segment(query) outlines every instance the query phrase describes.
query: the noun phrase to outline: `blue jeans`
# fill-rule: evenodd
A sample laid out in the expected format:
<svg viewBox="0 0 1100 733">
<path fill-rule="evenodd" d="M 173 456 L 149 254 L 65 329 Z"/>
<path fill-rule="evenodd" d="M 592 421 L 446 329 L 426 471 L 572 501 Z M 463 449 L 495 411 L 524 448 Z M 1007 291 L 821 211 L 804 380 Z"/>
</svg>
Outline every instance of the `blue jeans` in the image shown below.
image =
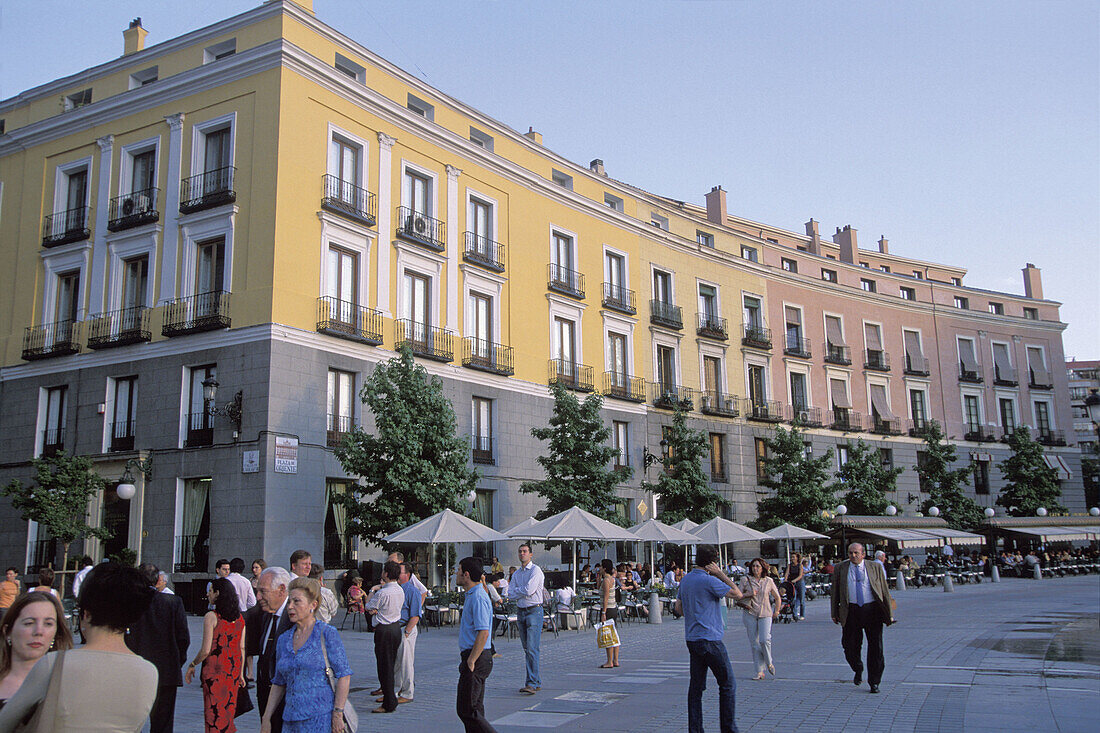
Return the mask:
<svg viewBox="0 0 1100 733">
<path fill-rule="evenodd" d="M 795 592 L 794 602 L 792 605 L 794 615 L 798 617 L 803 617 L 805 608 L 805 594 L 806 588 L 805 579 L 794 584 Z"/>
<path fill-rule="evenodd" d="M 520 608 L 517 612 L 517 618 L 521 643 L 525 652 L 526 672 L 526 685 L 533 688 L 541 687 L 541 680 L 539 670 L 540 645 L 543 622 L 543 608 L 539 606 Z"/>
<path fill-rule="evenodd" d="M 702 733 L 704 729 L 702 719 L 702 695 L 706 687 L 706 677 L 708 669 L 714 674 L 719 688 L 720 726 L 721 733 L 738 733 L 734 719 L 736 686 L 731 664 L 723 641 L 686 641 L 690 658 L 690 679 L 688 693 L 688 733 Z"/>
</svg>

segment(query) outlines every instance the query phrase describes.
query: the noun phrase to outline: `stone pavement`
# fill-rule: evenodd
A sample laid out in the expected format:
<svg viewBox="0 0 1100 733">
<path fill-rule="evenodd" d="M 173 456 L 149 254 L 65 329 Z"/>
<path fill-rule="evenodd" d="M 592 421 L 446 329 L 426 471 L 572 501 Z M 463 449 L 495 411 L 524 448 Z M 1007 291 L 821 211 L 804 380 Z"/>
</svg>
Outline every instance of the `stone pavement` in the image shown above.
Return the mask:
<svg viewBox="0 0 1100 733">
<path fill-rule="evenodd" d="M 1095 706 L 1100 687 L 1100 575 L 1038 581 L 1006 578 L 1001 584 L 959 585 L 950 595 L 937 588 L 910 589 L 897 595 L 899 623 L 885 630 L 886 666 L 881 695 L 869 696 L 867 684 L 855 688 L 840 647 L 840 630 L 830 622 L 827 598 L 807 603 L 807 621 L 773 627 L 773 650 L 778 676 L 761 682 L 752 681 L 751 657 L 739 610 L 731 612 L 725 639 L 737 679 L 737 722 L 741 730 L 782 730 L 996 731 L 1015 729 L 1067 732 L 1096 730 Z M 486 693 L 487 716 L 501 733 L 540 728 L 562 731 L 686 731 L 687 656 L 681 622 L 666 617 L 663 624 L 626 623 L 622 629 L 622 668 L 610 671 L 597 669 L 604 659 L 591 631 L 544 635 L 542 643 L 543 690 L 533 698 L 516 693 L 523 682 L 523 652 L 517 640 L 497 639 L 499 653 Z M 419 635 L 415 701 L 388 715 L 372 715 L 373 701 L 366 693 L 376 686 L 372 635 L 356 631 L 343 631 L 353 670 L 351 699 L 361 714 L 361 731 L 462 731 L 453 709 L 458 662 L 457 633 L 453 628 L 431 629 Z M 181 690 L 177 706 L 177 731 L 202 731 L 201 693 L 196 683 Z M 707 730 L 717 730 L 716 687 L 711 677 L 703 700 Z M 253 712 L 237 721 L 242 733 L 258 731 L 258 718 Z M 201 619 L 191 618 L 193 647 L 198 641 Z"/>
</svg>

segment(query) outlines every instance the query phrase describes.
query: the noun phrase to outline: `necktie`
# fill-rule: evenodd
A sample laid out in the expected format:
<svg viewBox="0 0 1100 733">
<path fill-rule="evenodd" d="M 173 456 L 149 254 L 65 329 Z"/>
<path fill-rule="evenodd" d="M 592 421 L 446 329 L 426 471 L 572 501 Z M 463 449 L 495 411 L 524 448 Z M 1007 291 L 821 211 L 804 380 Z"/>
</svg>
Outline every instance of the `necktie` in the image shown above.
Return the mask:
<svg viewBox="0 0 1100 733">
<path fill-rule="evenodd" d="M 264 636 L 264 644 L 261 650 L 261 654 L 265 652 L 269 643 L 273 641 L 278 622 L 278 616 L 274 614 L 269 614 L 269 621 Z"/>
<path fill-rule="evenodd" d="M 862 570 L 860 565 L 854 565 L 856 581 L 856 604 L 862 606 L 864 603 L 862 585 Z"/>
</svg>

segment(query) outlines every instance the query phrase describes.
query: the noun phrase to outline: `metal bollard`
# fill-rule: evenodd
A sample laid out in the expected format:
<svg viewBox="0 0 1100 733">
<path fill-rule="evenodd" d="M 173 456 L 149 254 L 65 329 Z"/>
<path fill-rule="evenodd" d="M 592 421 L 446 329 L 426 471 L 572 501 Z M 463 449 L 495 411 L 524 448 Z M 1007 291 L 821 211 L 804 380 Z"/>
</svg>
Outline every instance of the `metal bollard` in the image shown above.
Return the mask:
<svg viewBox="0 0 1100 733">
<path fill-rule="evenodd" d="M 991 568 L 991 582 L 996 583 L 1000 582 L 1000 577 L 998 568 L 996 564 L 994 563 Z"/>
<path fill-rule="evenodd" d="M 647 622 L 651 624 L 658 624 L 662 623 L 662 613 L 659 595 L 656 591 L 651 591 L 649 595 L 648 605 L 649 613 Z"/>
<path fill-rule="evenodd" d="M 1036 564 L 1033 570 L 1033 578 L 1037 580 L 1041 580 L 1043 576 L 1040 565 Z"/>
<path fill-rule="evenodd" d="M 906 590 L 906 585 L 904 575 L 902 571 L 898 570 L 896 573 L 896 591 L 902 591 Z"/>
<path fill-rule="evenodd" d="M 943 588 L 944 592 L 954 592 L 953 581 L 950 573 L 945 567 L 944 573 L 943 584 Z"/>
</svg>

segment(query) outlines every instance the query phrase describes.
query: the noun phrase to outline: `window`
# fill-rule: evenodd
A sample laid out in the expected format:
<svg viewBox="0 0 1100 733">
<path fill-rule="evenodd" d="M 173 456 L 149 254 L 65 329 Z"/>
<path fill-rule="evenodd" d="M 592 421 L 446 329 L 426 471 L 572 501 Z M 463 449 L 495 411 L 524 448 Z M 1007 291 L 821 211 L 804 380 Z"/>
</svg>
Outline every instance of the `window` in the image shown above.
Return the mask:
<svg viewBox="0 0 1100 733">
<path fill-rule="evenodd" d="M 753 406 L 762 405 L 767 401 L 767 395 L 765 373 L 765 367 L 758 365 L 750 365 L 747 369 L 748 384 L 750 401 Z"/>
<path fill-rule="evenodd" d="M 225 253 L 224 238 L 202 243 L 197 245 L 197 260 L 195 293 L 200 295 L 210 293 L 216 293 L 225 290 L 224 283 L 224 257 Z M 216 304 L 216 299 L 206 298 L 199 301 Z"/>
<path fill-rule="evenodd" d="M 843 468 L 849 460 L 849 445 L 836 445 L 837 466 L 838 470 Z"/>
<path fill-rule="evenodd" d="M 156 187 L 156 149 L 149 149 L 134 153 L 131 158 L 131 169 L 130 192 L 135 193 Z"/>
<path fill-rule="evenodd" d="M 68 340 L 68 331 L 72 323 L 79 320 L 81 299 L 80 286 L 80 275 L 79 270 L 57 274 L 57 294 L 55 306 L 55 320 L 59 323 L 69 324 L 65 327 L 66 333 L 58 333 L 55 341 Z"/>
<path fill-rule="evenodd" d="M 675 364 L 676 366 L 675 348 L 663 345 L 657 345 L 657 380 L 662 391 L 673 389 L 677 386 Z"/>
<path fill-rule="evenodd" d="M 552 174 L 551 178 L 552 182 L 561 187 L 571 191 L 573 190 L 573 177 L 556 169 L 552 169 Z"/>
<path fill-rule="evenodd" d="M 616 468 L 630 465 L 629 464 L 628 423 L 623 421 L 613 421 L 613 429 L 612 433 L 613 447 L 615 451 L 614 464 Z"/>
<path fill-rule="evenodd" d="M 870 267 L 869 263 L 864 261 L 860 261 L 858 265 L 866 269 L 869 269 Z"/>
<path fill-rule="evenodd" d="M 913 270 L 912 272 L 912 276 L 916 279 L 921 280 L 919 279 L 923 279 L 923 275 L 922 271 L 918 270 Z"/>
<path fill-rule="evenodd" d="M 203 63 L 206 64 L 229 57 L 235 54 L 236 50 L 236 39 L 233 38 L 208 47 L 204 50 L 204 58 Z"/>
<path fill-rule="evenodd" d="M 653 270 L 653 291 L 654 299 L 662 303 L 672 304 L 672 293 L 671 274 L 660 270 Z"/>
<path fill-rule="evenodd" d="M 763 480 L 769 477 L 766 466 L 766 462 L 768 455 L 767 443 L 764 438 L 754 437 L 755 461 L 756 474 L 758 481 Z"/>
<path fill-rule="evenodd" d="M 710 248 L 715 248 L 715 240 L 713 234 L 703 231 L 697 230 L 696 235 L 697 243 L 702 246 Z"/>
<path fill-rule="evenodd" d="M 491 465 L 495 462 L 493 453 L 492 438 L 492 400 L 480 397 L 472 397 L 472 445 L 474 463 Z"/>
<path fill-rule="evenodd" d="M 969 309 L 969 303 L 968 298 L 960 296 L 954 296 L 954 307 L 961 309 Z"/>
<path fill-rule="evenodd" d="M 572 320 L 559 316 L 554 318 L 555 332 L 555 358 L 559 360 L 559 374 L 568 377 L 576 377 L 575 371 L 576 353 L 575 349 L 576 343 L 576 323 Z"/>
<path fill-rule="evenodd" d="M 913 288 L 902 286 L 899 290 L 899 294 L 901 298 L 909 301 L 915 300 L 915 289 Z"/>
<path fill-rule="evenodd" d="M 64 111 L 70 111 L 89 104 L 92 102 L 92 89 L 88 88 L 64 97 Z"/>
<path fill-rule="evenodd" d="M 324 567 L 331 568 L 355 567 L 355 561 L 353 557 L 354 535 L 349 534 L 347 530 L 348 519 L 346 506 L 339 501 L 340 497 L 348 493 L 348 488 L 354 485 L 351 481 L 329 478 L 326 482 L 326 506 L 323 531 L 324 535 Z"/>
<path fill-rule="evenodd" d="M 123 451 L 134 450 L 134 438 L 137 376 L 130 376 L 113 379 L 113 406 L 109 431 L 110 440 L 109 451 Z"/>
<path fill-rule="evenodd" d="M 330 245 L 327 255 L 327 271 L 325 296 L 335 301 L 331 306 L 334 310 L 330 317 L 349 324 L 354 323 L 357 315 L 359 270 L 358 254 L 335 245 Z"/>
<path fill-rule="evenodd" d="M 228 167 L 232 165 L 231 144 L 231 128 L 227 126 L 208 131 L 203 134 L 204 153 L 203 162 L 203 172 L 208 173 Z M 204 181 L 204 189 L 207 187 Z"/>
<path fill-rule="evenodd" d="M 574 292 L 579 292 L 582 288 L 578 274 L 575 270 L 575 242 L 573 237 L 554 231 L 552 235 L 552 264 L 555 265 L 553 276 L 554 283 Z"/>
<path fill-rule="evenodd" d="M 338 53 L 335 54 L 334 66 L 337 71 L 360 83 L 365 83 L 365 68 L 348 58 Z"/>
<path fill-rule="evenodd" d="M 933 486 L 932 482 L 925 472 L 930 460 L 929 452 L 924 451 L 917 451 L 917 459 L 916 463 L 918 475 L 919 489 L 920 493 L 929 493 Z"/>
<path fill-rule="evenodd" d="M 1008 386 L 1014 386 L 1017 381 L 1016 371 L 1012 366 L 1009 345 L 1005 343 L 993 342 L 992 349 L 994 364 L 994 378 L 997 383 Z"/>
<path fill-rule="evenodd" d="M 610 368 L 613 387 L 624 390 L 629 387 L 628 381 L 629 371 L 627 359 L 626 337 L 623 333 L 608 332 L 608 364 Z"/>
<path fill-rule="evenodd" d="M 209 549 L 210 509 L 209 496 L 212 482 L 211 478 L 186 479 L 182 488 L 182 495 L 177 494 L 176 523 L 177 543 L 175 549 L 174 569 L 178 572 L 207 572 L 209 568 Z"/>
<path fill-rule="evenodd" d="M 359 186 L 361 178 L 361 146 L 334 134 L 331 144 L 330 173 L 336 177 L 340 184 L 351 184 L 349 185 L 340 185 L 340 200 L 354 205 L 359 204 L 353 186 Z"/>
<path fill-rule="evenodd" d="M 741 257 L 746 260 L 754 262 L 758 262 L 758 251 L 754 248 L 746 246 L 741 246 Z"/>
<path fill-rule="evenodd" d="M 1004 431 L 1006 437 L 1015 431 L 1016 424 L 1014 403 L 1012 399 L 1004 398 L 1000 398 L 998 401 L 1001 425 Z"/>
<path fill-rule="evenodd" d="M 158 77 L 158 66 L 153 66 L 130 75 L 129 89 L 135 89 L 157 81 Z"/>
<path fill-rule="evenodd" d="M 804 354 L 808 353 L 808 349 L 803 343 L 803 335 L 802 312 L 801 308 L 790 306 L 784 306 L 785 324 L 785 330 L 786 340 L 785 349 L 788 353 L 797 354 Z"/>
<path fill-rule="evenodd" d="M 710 469 L 711 481 L 724 483 L 727 479 L 725 467 L 724 434 L 716 433 L 709 433 L 710 451 Z"/>
<path fill-rule="evenodd" d="M 1043 352 L 1041 348 L 1028 346 L 1026 349 L 1029 369 L 1029 384 L 1033 387 L 1050 387 L 1052 384 L 1052 380 L 1045 364 Z"/>
<path fill-rule="evenodd" d="M 352 430 L 355 424 L 354 414 L 355 388 L 355 375 L 349 372 L 335 369 L 329 369 L 327 387 L 327 446 L 332 447 L 339 445 Z"/>
<path fill-rule="evenodd" d="M 837 283 L 838 281 L 837 272 L 834 270 L 823 268 L 821 270 L 821 280 L 828 282 Z"/>
<path fill-rule="evenodd" d="M 876 292 L 876 283 L 874 280 L 866 279 L 861 278 L 860 282 L 862 290 L 872 293 Z"/>
<path fill-rule="evenodd" d="M 210 413 L 203 394 L 203 381 L 216 378 L 216 364 L 210 364 L 191 368 L 189 372 L 189 389 L 187 406 L 185 447 L 206 446 L 213 444 L 213 417 Z"/>
<path fill-rule="evenodd" d="M 760 299 L 752 296 L 743 296 L 743 314 L 745 326 L 757 329 L 764 327 L 763 313 Z"/>
<path fill-rule="evenodd" d="M 889 470 L 894 467 L 894 463 L 893 450 L 890 448 L 879 448 L 878 452 L 880 460 L 882 466 Z"/>
<path fill-rule="evenodd" d="M 718 295 L 717 290 L 714 286 L 703 284 L 699 284 L 699 302 L 700 312 L 707 324 L 713 323 L 718 316 Z"/>
<path fill-rule="evenodd" d="M 980 400 L 976 395 L 963 395 L 963 399 L 964 419 L 966 423 L 967 433 L 966 439 L 973 439 L 981 434 L 982 423 L 981 419 Z"/>
<path fill-rule="evenodd" d="M 428 329 L 432 326 L 431 309 L 431 278 L 415 271 L 406 270 L 404 274 L 404 282 L 403 317 L 410 322 L 410 333 L 406 336 L 411 340 L 426 343 L 428 339 Z"/>
<path fill-rule="evenodd" d="M 476 144 L 489 152 L 493 152 L 494 148 L 494 138 L 490 135 L 479 130 L 471 126 L 469 130 L 469 137 L 470 141 Z"/>
<path fill-rule="evenodd" d="M 986 495 L 990 493 L 989 470 L 989 461 L 983 460 L 974 460 L 974 481 L 975 493 Z"/>
<path fill-rule="evenodd" d="M 606 206 L 618 212 L 623 213 L 625 209 L 623 199 L 605 191 L 604 201 Z"/>
<path fill-rule="evenodd" d="M 1037 308 L 1024 307 L 1023 310 L 1024 318 L 1028 320 L 1039 320 L 1039 313 Z"/>
<path fill-rule="evenodd" d="M 1034 408 L 1036 431 L 1041 438 L 1049 435 L 1051 431 L 1050 412 L 1050 408 L 1048 403 L 1043 401 L 1035 401 Z"/>
<path fill-rule="evenodd" d="M 961 365 L 960 378 L 973 382 L 982 382 L 981 367 L 977 360 L 974 343 L 973 339 L 962 338 L 958 338 L 957 343 L 958 351 Z"/>
<path fill-rule="evenodd" d="M 426 176 L 410 169 L 405 170 L 405 188 L 404 195 L 409 207 L 414 215 L 418 214 L 431 217 L 433 213 L 432 200 L 432 180 Z"/>
<path fill-rule="evenodd" d="M 59 386 L 46 389 L 45 408 L 41 456 L 51 456 L 64 449 L 67 413 L 67 386 Z"/>
<path fill-rule="evenodd" d="M 962 282 L 961 278 L 957 277 L 951 277 L 950 280 L 952 285 L 957 286 L 962 286 Z"/>
<path fill-rule="evenodd" d="M 910 410 L 914 429 L 920 430 L 925 428 L 927 424 L 926 393 L 922 390 L 912 389 L 909 392 Z"/>
<path fill-rule="evenodd" d="M 889 266 L 885 265 L 880 265 L 879 270 L 886 273 L 891 273 L 891 269 Z"/>
<path fill-rule="evenodd" d="M 870 368 L 885 369 L 889 368 L 887 362 L 882 339 L 881 327 L 879 325 L 870 323 L 864 323 L 866 356 L 865 365 Z"/>
<path fill-rule="evenodd" d="M 798 273 L 798 268 L 797 261 L 787 258 L 781 258 L 781 266 L 783 270 L 794 273 Z"/>
<path fill-rule="evenodd" d="M 411 94 L 407 94 L 407 108 L 411 111 L 430 121 L 434 121 L 434 106 L 431 104 Z"/>
<path fill-rule="evenodd" d="M 846 423 L 847 419 L 847 412 L 851 407 L 851 402 L 848 396 L 847 382 L 842 379 L 830 378 L 830 396 L 833 409 L 838 423 Z"/>
<path fill-rule="evenodd" d="M 86 228 L 85 220 L 88 190 L 88 170 L 86 166 L 67 171 L 64 175 L 65 190 L 62 209 L 57 206 L 60 202 L 55 202 L 55 209 L 58 213 L 66 212 L 61 229 L 55 233 L 61 234 Z"/>
<path fill-rule="evenodd" d="M 707 396 L 715 407 L 720 406 L 718 395 L 721 391 L 722 383 L 721 379 L 722 371 L 722 364 L 720 358 L 712 356 L 703 356 L 704 389 Z"/>
<path fill-rule="evenodd" d="M 790 386 L 790 395 L 792 408 L 796 413 L 805 412 L 808 408 L 808 395 L 806 383 L 806 375 L 800 372 L 791 372 L 789 376 Z"/>
<path fill-rule="evenodd" d="M 664 460 L 666 461 L 666 472 L 667 470 L 667 461 L 671 459 L 674 455 L 672 441 L 672 427 L 664 424 L 661 429 L 664 446 L 662 451 Z"/>
<path fill-rule="evenodd" d="M 1002 303 L 994 302 L 989 302 L 988 307 L 989 313 L 997 315 L 1004 315 L 1004 307 Z"/>
<path fill-rule="evenodd" d="M 665 231 L 669 231 L 669 219 L 666 217 L 655 212 L 651 213 L 651 225 Z"/>
<path fill-rule="evenodd" d="M 121 308 L 129 313 L 124 315 L 124 321 L 121 325 L 121 330 L 129 331 L 138 327 L 140 323 L 138 316 L 134 309 L 144 308 L 148 301 L 148 270 L 149 258 L 147 254 L 123 261 L 122 297 Z"/>
</svg>

